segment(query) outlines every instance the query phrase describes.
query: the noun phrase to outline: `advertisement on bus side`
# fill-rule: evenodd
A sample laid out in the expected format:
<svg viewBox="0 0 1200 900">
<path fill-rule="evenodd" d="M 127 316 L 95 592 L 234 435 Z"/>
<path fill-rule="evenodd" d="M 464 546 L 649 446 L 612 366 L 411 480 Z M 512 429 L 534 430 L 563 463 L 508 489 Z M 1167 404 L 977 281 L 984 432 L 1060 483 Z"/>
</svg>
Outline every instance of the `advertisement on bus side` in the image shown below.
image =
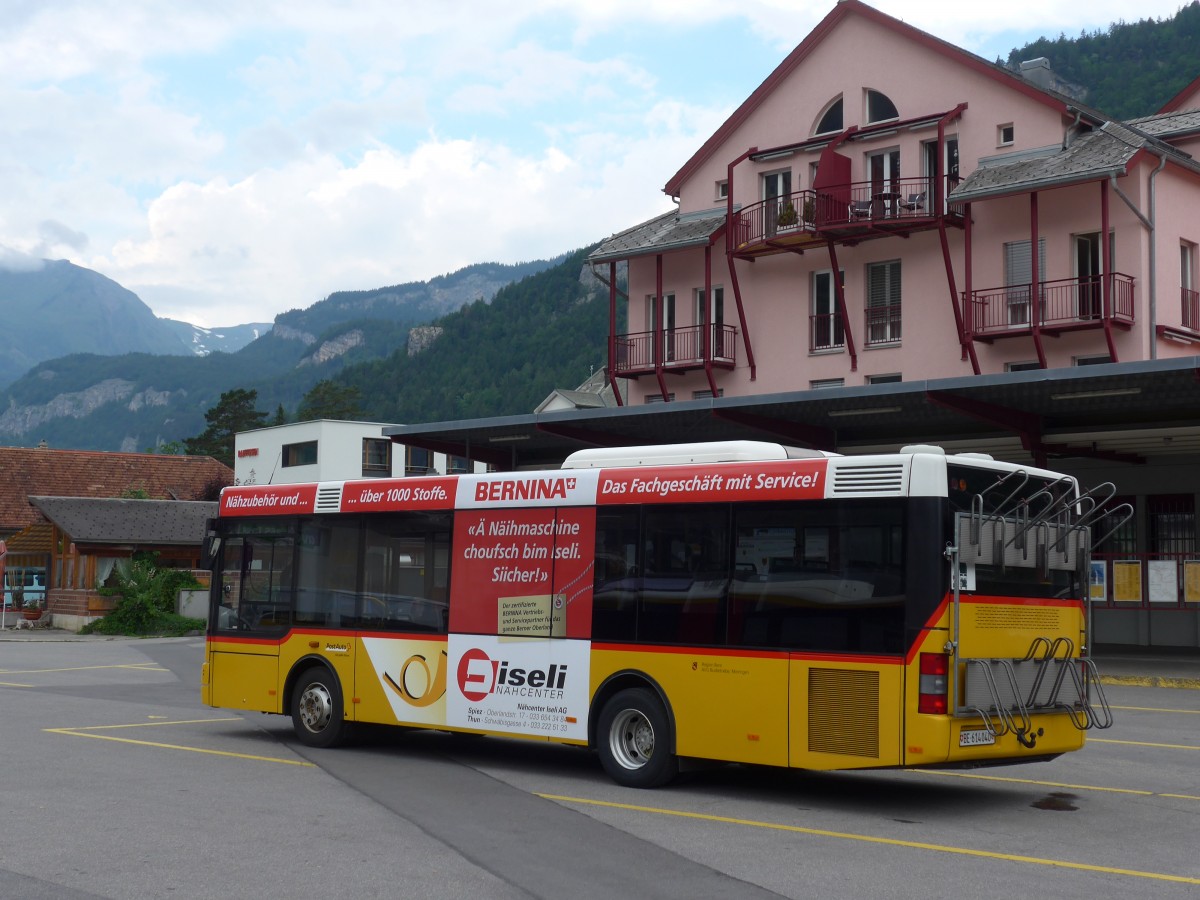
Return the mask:
<svg viewBox="0 0 1200 900">
<path fill-rule="evenodd" d="M 362 644 L 398 722 L 443 726 L 446 722 L 447 651 L 442 643 L 423 640 L 411 640 L 363 637 Z"/>
<path fill-rule="evenodd" d="M 451 586 L 450 631 L 527 637 L 586 638 L 590 635 L 595 539 L 595 510 L 591 508 L 523 508 L 463 512 L 455 516 L 453 578 Z"/>
<path fill-rule="evenodd" d="M 527 639 L 451 634 L 448 643 L 447 724 L 468 728 L 561 739 L 586 740 L 590 647 L 588 641 Z"/>
</svg>

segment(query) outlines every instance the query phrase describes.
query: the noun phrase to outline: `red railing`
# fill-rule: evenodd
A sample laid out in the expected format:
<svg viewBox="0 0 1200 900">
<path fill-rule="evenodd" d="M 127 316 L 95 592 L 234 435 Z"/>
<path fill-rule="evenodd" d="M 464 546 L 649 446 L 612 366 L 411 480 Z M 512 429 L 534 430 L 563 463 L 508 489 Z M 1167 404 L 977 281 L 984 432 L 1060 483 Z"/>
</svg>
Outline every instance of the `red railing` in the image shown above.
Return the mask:
<svg viewBox="0 0 1200 900">
<path fill-rule="evenodd" d="M 1039 282 L 1037 293 L 1037 302 L 1033 302 L 1034 291 L 1031 283 L 974 291 L 967 299 L 964 310 L 965 324 L 970 334 L 985 334 L 1030 329 L 1034 327 L 1056 329 L 1087 327 L 1102 324 L 1105 319 L 1130 325 L 1134 320 L 1133 277 L 1115 272 L 1110 279 L 1109 309 L 1106 317 L 1103 305 L 1102 283 L 1105 276 L 1095 275 Z"/>
<path fill-rule="evenodd" d="M 647 331 L 616 336 L 616 351 L 615 368 L 617 375 L 653 371 L 660 362 L 664 368 L 684 369 L 698 367 L 709 361 L 725 367 L 733 367 L 736 363 L 736 329 L 730 325 L 708 325 L 709 347 L 704 346 L 705 326 L 696 325 L 672 328 L 657 332 Z"/>
<path fill-rule="evenodd" d="M 804 190 L 754 203 L 734 212 L 729 231 L 729 239 L 733 248 L 784 240 L 799 235 L 820 236 L 824 229 L 835 228 L 903 225 L 907 221 L 935 219 L 938 215 L 933 178 L 921 177 L 858 182 L 830 188 L 819 192 Z M 947 191 L 956 184 L 947 179 Z"/>
<path fill-rule="evenodd" d="M 1181 322 L 1183 327 L 1196 331 L 1200 331 L 1200 292 L 1181 287 L 1182 318 Z"/>
</svg>

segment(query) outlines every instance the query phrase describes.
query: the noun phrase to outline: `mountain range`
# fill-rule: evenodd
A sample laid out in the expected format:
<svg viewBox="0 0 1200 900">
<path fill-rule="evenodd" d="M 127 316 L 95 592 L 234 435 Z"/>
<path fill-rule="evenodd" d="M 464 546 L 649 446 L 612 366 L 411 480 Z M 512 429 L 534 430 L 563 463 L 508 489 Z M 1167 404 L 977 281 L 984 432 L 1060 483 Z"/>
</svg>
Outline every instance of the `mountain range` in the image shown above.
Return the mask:
<svg viewBox="0 0 1200 900">
<path fill-rule="evenodd" d="M 581 258 L 579 254 L 512 265 L 481 263 L 430 280 L 363 291 L 334 293 L 308 307 L 279 314 L 274 322 L 208 330 L 158 317 L 133 293 L 99 274 L 62 261 L 46 261 L 39 269 L 0 273 L 0 315 L 11 323 L 0 339 L 0 356 L 11 381 L 0 393 L 0 445 L 29 446 L 45 441 L 49 446 L 134 452 L 175 444 L 204 430 L 206 410 L 217 404 L 221 393 L 238 387 L 258 392 L 258 408 L 270 414 L 295 409 L 305 393 L 320 380 L 342 377 L 344 370 L 422 354 L 421 364 L 437 365 L 442 332 L 456 333 L 459 319 L 494 319 L 490 304 L 505 288 L 529 282 L 536 291 L 537 279 L 564 265 L 572 267 L 566 282 L 575 286 L 567 303 L 587 294 L 580 277 Z M 363 391 L 363 407 L 382 414 L 381 400 L 394 401 L 395 386 L 375 384 Z M 564 375 L 573 385 L 588 375 L 585 363 Z M 602 348 L 606 316 L 600 322 L 594 345 Z M 543 377 L 558 377 L 553 367 Z M 499 338 L 504 345 L 520 338 Z M 589 348 L 592 366 L 599 362 Z"/>
</svg>

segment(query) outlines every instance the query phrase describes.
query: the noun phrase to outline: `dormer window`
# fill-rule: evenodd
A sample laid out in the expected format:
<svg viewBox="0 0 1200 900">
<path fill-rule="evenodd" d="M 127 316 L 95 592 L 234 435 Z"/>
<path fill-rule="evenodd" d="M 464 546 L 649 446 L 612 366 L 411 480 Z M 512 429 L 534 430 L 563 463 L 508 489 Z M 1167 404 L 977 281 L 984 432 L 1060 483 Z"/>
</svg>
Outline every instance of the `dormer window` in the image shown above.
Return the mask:
<svg viewBox="0 0 1200 900">
<path fill-rule="evenodd" d="M 831 102 L 821 117 L 813 134 L 823 134 L 842 131 L 844 127 L 843 120 L 843 98 L 839 97 Z"/>
<path fill-rule="evenodd" d="M 866 122 L 870 124 L 899 118 L 898 110 L 889 97 L 878 91 L 866 89 Z"/>
</svg>

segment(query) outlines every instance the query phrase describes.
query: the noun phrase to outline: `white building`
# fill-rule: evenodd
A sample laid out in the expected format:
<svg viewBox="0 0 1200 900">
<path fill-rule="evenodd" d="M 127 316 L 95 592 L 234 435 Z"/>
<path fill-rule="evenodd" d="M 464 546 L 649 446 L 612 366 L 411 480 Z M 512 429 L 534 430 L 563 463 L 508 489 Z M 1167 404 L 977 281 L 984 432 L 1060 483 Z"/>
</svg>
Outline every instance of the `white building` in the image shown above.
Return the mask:
<svg viewBox="0 0 1200 900">
<path fill-rule="evenodd" d="M 481 465 L 472 466 L 466 459 L 393 443 L 382 434 L 385 424 L 321 419 L 257 429 L 237 434 L 235 438 L 235 484 L 272 484 L 455 473 L 486 469 Z"/>
</svg>

